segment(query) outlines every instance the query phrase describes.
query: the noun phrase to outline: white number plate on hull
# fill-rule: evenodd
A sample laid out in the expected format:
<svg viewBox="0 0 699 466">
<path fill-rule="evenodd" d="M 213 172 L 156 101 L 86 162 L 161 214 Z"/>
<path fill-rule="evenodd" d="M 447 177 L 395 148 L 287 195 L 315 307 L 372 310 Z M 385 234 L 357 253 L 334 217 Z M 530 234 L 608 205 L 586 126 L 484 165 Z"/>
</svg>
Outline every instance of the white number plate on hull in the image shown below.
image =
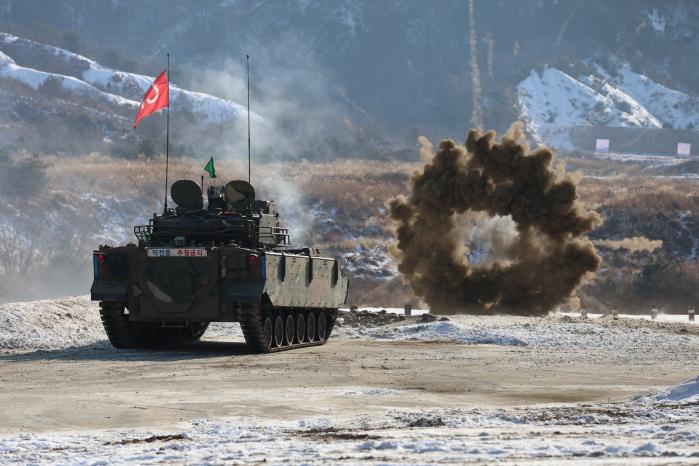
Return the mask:
<svg viewBox="0 0 699 466">
<path fill-rule="evenodd" d="M 207 250 L 204 248 L 147 248 L 147 256 L 150 257 L 206 257 L 207 255 Z"/>
</svg>

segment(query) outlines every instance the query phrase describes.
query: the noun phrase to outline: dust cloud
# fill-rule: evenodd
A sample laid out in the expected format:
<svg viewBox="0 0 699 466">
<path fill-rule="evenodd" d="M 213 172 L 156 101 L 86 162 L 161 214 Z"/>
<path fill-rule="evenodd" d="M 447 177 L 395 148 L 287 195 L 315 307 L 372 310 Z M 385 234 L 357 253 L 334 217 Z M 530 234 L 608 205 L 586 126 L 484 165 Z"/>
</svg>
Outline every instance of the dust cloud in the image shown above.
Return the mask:
<svg viewBox="0 0 699 466">
<path fill-rule="evenodd" d="M 389 202 L 390 215 L 396 225 L 397 242 L 390 250 L 399 263 L 398 269 L 415 294 L 429 305 L 433 311 L 446 314 L 461 313 L 482 314 L 496 312 L 531 315 L 542 314 L 560 304 L 575 300 L 575 292 L 599 267 L 600 259 L 592 243 L 585 235 L 603 222 L 596 212 L 587 209 L 577 200 L 576 181 L 572 176 L 552 167 L 553 153 L 547 147 L 531 151 L 525 140 L 521 123 L 516 123 L 497 143 L 495 132 L 470 131 L 464 147 L 451 140 L 443 140 L 421 170 L 412 176 L 410 196 L 397 196 Z M 490 260 L 478 260 L 474 252 L 482 246 L 486 240 Z M 421 158 L 427 159 L 432 150 L 431 143 L 422 138 Z"/>
<path fill-rule="evenodd" d="M 625 249 L 631 252 L 652 252 L 663 246 L 663 240 L 651 240 L 642 236 L 638 236 L 639 237 L 624 238 L 620 240 L 613 240 L 607 239 L 597 240 L 593 241 L 595 245 L 616 250 L 621 249 Z"/>
<path fill-rule="evenodd" d="M 251 132 L 253 162 L 320 157 L 319 147 L 324 139 L 348 131 L 342 104 L 343 97 L 339 95 L 337 85 L 328 77 L 330 72 L 314 58 L 311 46 L 303 36 L 295 33 L 285 33 L 265 47 L 260 47 L 255 44 L 241 44 L 241 47 L 256 51 L 250 56 L 251 111 L 261 116 L 262 121 L 252 121 Z M 187 77 L 188 86 L 195 90 L 209 93 L 245 105 L 247 97 L 247 73 L 244 55 L 242 51 L 237 59 L 230 58 L 209 68 L 197 69 Z M 242 114 L 234 124 L 221 121 L 220 134 L 214 134 L 215 147 L 211 149 L 215 159 L 238 160 L 247 160 L 247 131 L 245 110 L 241 108 Z M 178 133 L 190 129 L 177 127 Z M 274 141 L 281 141 L 285 144 L 279 144 Z"/>
</svg>

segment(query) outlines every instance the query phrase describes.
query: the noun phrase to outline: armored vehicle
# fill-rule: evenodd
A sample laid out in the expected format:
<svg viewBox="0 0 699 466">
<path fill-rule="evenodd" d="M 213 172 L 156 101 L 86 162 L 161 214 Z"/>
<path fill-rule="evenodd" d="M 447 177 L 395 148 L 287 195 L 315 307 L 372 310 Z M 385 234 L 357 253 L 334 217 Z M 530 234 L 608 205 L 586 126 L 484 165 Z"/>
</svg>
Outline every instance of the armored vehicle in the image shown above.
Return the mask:
<svg viewBox="0 0 699 466">
<path fill-rule="evenodd" d="M 317 249 L 291 247 L 289 229 L 283 227 L 273 201 L 255 200 L 255 189 L 246 181 L 233 181 L 224 186 L 212 186 L 207 189 L 208 204 L 204 207 L 202 188 L 192 180 L 179 180 L 171 186 L 171 198 L 178 206 L 152 218 L 148 224 L 133 227 L 138 243 L 119 247 L 101 246 L 93 253 L 94 280 L 91 290 L 91 300 L 100 301 L 100 313 L 104 328 L 112 345 L 118 348 L 150 347 L 197 340 L 204 334 L 210 322 L 239 322 L 248 346 L 255 352 L 271 352 L 324 343 L 329 337 L 337 316 L 337 308 L 347 300 L 348 281 L 337 259 L 322 256 Z"/>
</svg>

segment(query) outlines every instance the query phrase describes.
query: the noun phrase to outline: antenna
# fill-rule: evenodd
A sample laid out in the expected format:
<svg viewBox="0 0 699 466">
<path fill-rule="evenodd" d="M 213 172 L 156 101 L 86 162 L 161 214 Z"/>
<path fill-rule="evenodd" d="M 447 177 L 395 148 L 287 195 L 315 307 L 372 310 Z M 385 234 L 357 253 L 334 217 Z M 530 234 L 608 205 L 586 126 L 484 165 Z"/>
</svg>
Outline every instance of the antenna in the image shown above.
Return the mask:
<svg viewBox="0 0 699 466">
<path fill-rule="evenodd" d="M 246 54 L 247 81 L 247 111 L 248 133 L 248 183 L 252 182 L 251 181 L 251 153 L 250 118 L 250 76 L 249 59 L 249 55 Z"/>
<path fill-rule="evenodd" d="M 169 66 L 169 61 L 170 55 L 168 51 L 167 56 L 167 67 L 166 72 L 168 91 L 168 104 L 166 112 L 166 163 L 165 184 L 164 207 L 163 215 L 166 215 L 168 208 L 168 180 L 169 158 L 169 120 L 170 98 L 169 87 L 170 83 Z"/>
</svg>

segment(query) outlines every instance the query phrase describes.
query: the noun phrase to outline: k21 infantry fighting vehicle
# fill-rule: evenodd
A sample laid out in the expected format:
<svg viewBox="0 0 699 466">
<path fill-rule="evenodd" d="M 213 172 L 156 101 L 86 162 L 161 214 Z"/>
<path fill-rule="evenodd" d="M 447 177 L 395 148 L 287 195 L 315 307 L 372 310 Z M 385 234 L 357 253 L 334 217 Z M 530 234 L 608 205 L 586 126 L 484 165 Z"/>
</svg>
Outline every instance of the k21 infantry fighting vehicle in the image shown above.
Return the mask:
<svg viewBox="0 0 699 466">
<path fill-rule="evenodd" d="M 112 345 L 118 348 L 152 347 L 197 340 L 203 335 L 210 322 L 239 322 L 248 346 L 255 352 L 270 352 L 322 344 L 328 339 L 337 316 L 337 308 L 346 302 L 349 281 L 337 260 L 320 255 L 316 249 L 291 247 L 288 229 L 282 227 L 273 202 L 256 200 L 254 188 L 246 181 L 232 181 L 224 187 L 210 186 L 207 191 L 208 205 L 204 208 L 201 187 L 191 180 L 179 180 L 172 185 L 171 198 L 178 206 L 153 217 L 147 225 L 133 227 L 138 243 L 116 247 L 102 246 L 93 254 L 94 280 L 91 290 L 92 301 L 100 301 L 100 313 L 104 328 Z"/>
</svg>

